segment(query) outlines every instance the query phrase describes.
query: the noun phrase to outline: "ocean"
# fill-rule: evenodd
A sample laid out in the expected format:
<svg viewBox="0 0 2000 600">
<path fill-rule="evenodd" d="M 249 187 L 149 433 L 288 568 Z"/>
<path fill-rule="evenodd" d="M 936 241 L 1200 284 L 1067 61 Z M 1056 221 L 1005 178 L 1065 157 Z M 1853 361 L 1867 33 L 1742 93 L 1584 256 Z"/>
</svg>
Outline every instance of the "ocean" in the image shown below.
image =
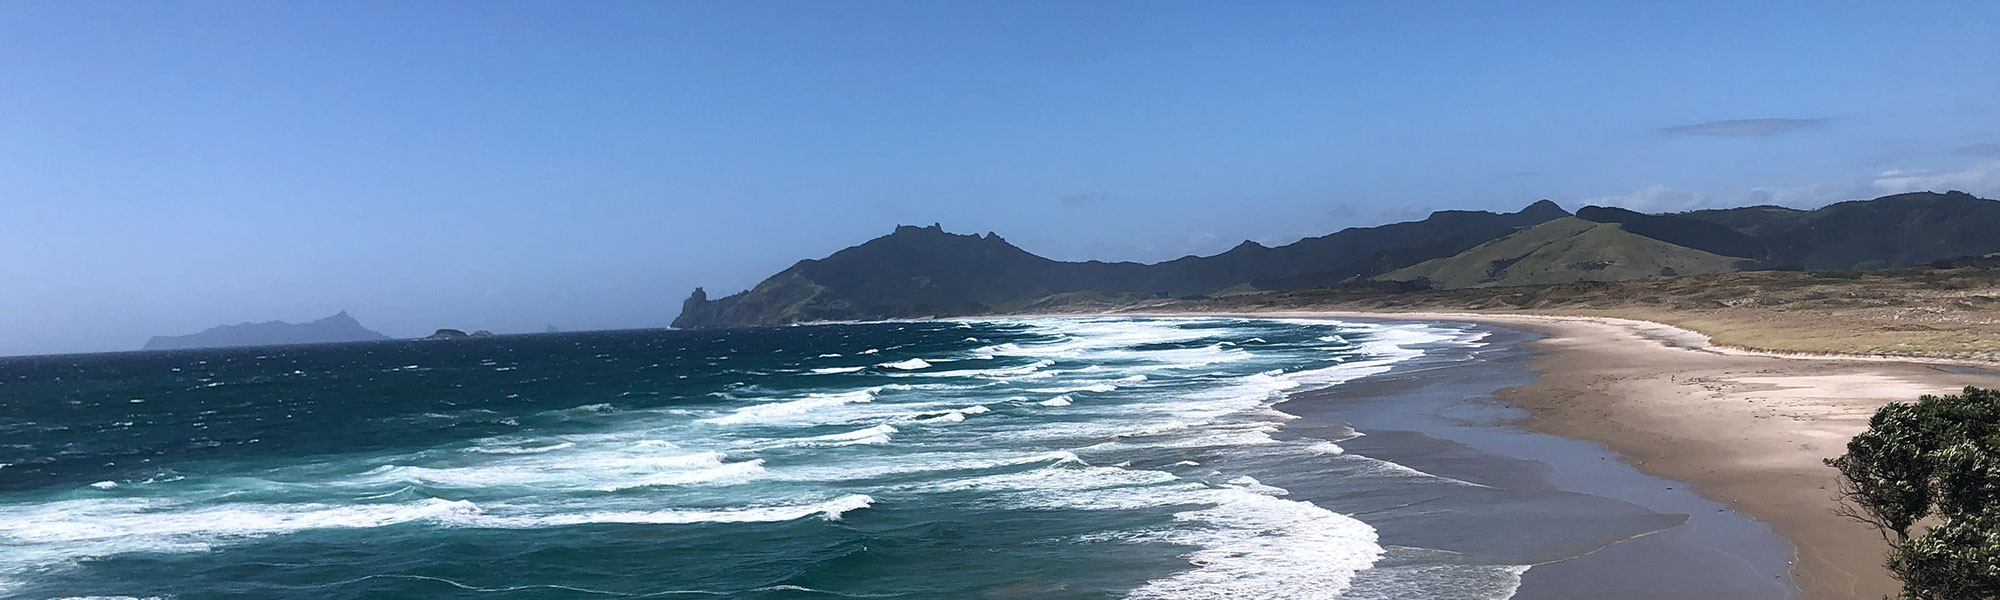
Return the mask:
<svg viewBox="0 0 2000 600">
<path fill-rule="evenodd" d="M 1219 318 L 1032 318 L 839 324 L 710 331 L 654 330 L 0 359 L 0 597 L 17 598 L 1300 598 L 1511 598 L 1538 559 L 1533 552 L 1467 550 L 1465 516 L 1479 517 L 1493 485 L 1346 451 L 1369 437 L 1333 417 L 1306 423 L 1277 407 L 1307 390 L 1327 390 L 1410 366 L 1477 362 L 1491 332 L 1470 325 Z M 1555 558 L 1586 555 L 1618 541 L 1674 528 L 1687 519 L 1621 503 L 1580 532 L 1563 533 Z M 1432 511 L 1437 528 L 1408 527 Z"/>
</svg>

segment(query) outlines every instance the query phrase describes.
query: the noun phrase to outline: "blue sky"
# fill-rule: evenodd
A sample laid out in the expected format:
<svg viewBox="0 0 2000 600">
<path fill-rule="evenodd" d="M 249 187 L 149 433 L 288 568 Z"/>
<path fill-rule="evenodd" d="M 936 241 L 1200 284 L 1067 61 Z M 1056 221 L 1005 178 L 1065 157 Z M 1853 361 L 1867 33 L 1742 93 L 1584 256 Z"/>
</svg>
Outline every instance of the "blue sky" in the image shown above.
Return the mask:
<svg viewBox="0 0 2000 600">
<path fill-rule="evenodd" d="M 1768 2 L 1524 3 L 854 2 L 22 2 L 0 3 L 0 347 L 0 354 L 133 349 L 153 334 L 187 333 L 224 322 L 315 319 L 344 309 L 386 334 L 414 337 L 439 327 L 523 331 L 664 326 L 692 286 L 732 293 L 802 257 L 816 257 L 911 223 L 999 234 L 1052 258 L 1150 261 L 1220 251 L 1248 238 L 1271 244 L 1453 208 L 1511 210 L 1541 198 L 1665 210 L 1768 202 L 1808 206 L 1914 189 L 1955 188 L 2000 197 L 2000 3 Z"/>
</svg>

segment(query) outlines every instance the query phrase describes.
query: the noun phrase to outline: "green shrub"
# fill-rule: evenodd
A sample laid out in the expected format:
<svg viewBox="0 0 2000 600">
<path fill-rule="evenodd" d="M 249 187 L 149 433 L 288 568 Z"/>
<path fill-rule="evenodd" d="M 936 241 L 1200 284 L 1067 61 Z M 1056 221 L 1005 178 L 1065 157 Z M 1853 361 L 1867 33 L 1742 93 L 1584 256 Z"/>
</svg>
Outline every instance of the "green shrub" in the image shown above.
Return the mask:
<svg viewBox="0 0 2000 600">
<path fill-rule="evenodd" d="M 1967 600 L 2000 599 L 2000 391 L 1966 388 L 1960 395 L 1924 396 L 1914 403 L 1891 403 L 1872 416 L 1869 429 L 1850 440 L 1846 454 L 1826 462 L 1840 472 L 1845 514 L 1879 528 L 1891 547 L 1886 567 L 1905 585 L 1901 597 L 1910 600 Z"/>
</svg>

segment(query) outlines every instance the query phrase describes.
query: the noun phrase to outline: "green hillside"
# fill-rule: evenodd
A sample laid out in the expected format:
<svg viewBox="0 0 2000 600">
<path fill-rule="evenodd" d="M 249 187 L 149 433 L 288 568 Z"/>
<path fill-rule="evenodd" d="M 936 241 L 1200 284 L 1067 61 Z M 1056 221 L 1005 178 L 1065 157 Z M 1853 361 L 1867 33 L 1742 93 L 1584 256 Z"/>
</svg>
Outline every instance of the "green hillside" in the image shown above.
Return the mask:
<svg viewBox="0 0 2000 600">
<path fill-rule="evenodd" d="M 1918 192 L 1836 204 L 1815 210 L 1751 207 L 1657 215 L 1610 207 L 1585 206 L 1572 215 L 1550 201 L 1539 201 L 1517 212 L 1439 211 L 1420 221 L 1347 229 L 1273 248 L 1248 241 L 1226 252 L 1153 263 L 1049 260 L 1009 243 L 995 234 L 955 235 L 938 227 L 898 227 L 894 232 L 818 259 L 802 260 L 747 290 L 715 299 L 699 288 L 687 298 L 673 326 L 688 328 L 749 326 L 835 320 L 863 320 L 987 314 L 1023 311 L 1085 310 L 1124 302 L 1343 287 L 1398 293 L 1428 288 L 1453 289 L 1629 280 L 1651 277 L 1757 270 L 1866 270 L 1900 267 L 2000 252 L 2000 203 L 1959 192 Z"/>
<path fill-rule="evenodd" d="M 1363 278 L 1463 250 L 1569 214 L 1550 201 L 1540 201 L 1514 213 L 1439 211 L 1420 221 L 1346 230 L 1273 248 L 1248 242 L 1211 257 L 1186 257 L 1156 264 L 1056 261 L 1029 253 L 994 234 L 957 236 L 940 227 L 899 226 L 893 233 L 815 260 L 803 260 L 741 293 L 712 299 L 699 287 L 685 302 L 673 326 L 690 328 L 780 324 L 800 322 L 969 315 L 1022 310 L 1030 305 L 1103 303 L 1112 298 L 1153 298 L 1306 287 Z"/>
<path fill-rule="evenodd" d="M 1619 224 L 1593 222 L 1570 217 L 1557 219 L 1478 246 L 1454 256 L 1431 260 L 1376 277 L 1386 281 L 1427 280 L 1433 288 L 1443 289 L 1567 283 L 1581 281 L 1615 281 L 1649 277 L 1737 271 L 1742 260 L 1680 246 L 1627 232 Z"/>
<path fill-rule="evenodd" d="M 1979 198 L 1963 192 L 1917 192 L 1888 196 L 1866 201 L 1841 202 L 1810 211 L 1765 206 L 1697 211 L 1672 215 L 1678 219 L 1708 221 L 1754 237 L 1765 250 L 1760 259 L 1769 268 L 1817 270 L 1867 270 L 1913 266 L 1939 260 L 2000 252 L 2000 236 L 1993 233 L 2000 224 L 2000 202 Z"/>
</svg>

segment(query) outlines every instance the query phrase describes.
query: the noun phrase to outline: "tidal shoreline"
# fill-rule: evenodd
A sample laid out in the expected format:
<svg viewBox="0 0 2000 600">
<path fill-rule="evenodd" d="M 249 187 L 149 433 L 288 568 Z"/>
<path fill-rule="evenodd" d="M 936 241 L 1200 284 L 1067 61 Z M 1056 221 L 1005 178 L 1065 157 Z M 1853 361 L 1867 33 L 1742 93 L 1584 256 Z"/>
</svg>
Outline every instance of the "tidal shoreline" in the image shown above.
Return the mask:
<svg viewBox="0 0 2000 600">
<path fill-rule="evenodd" d="M 1790 572 L 1803 599 L 1875 598 L 1895 594 L 1897 586 L 1880 565 L 1886 548 L 1876 531 L 1835 514 L 1835 473 L 1820 461 L 1841 454 L 1849 437 L 1865 429 L 1867 419 L 1881 404 L 1956 391 L 1965 386 L 2000 387 L 2000 378 L 1989 371 L 1874 358 L 1792 357 L 1758 355 L 1713 348 L 1698 334 L 1654 323 L 1601 318 L 1442 313 L 1285 312 L 1245 315 L 1483 323 L 1531 331 L 1545 336 L 1526 345 L 1537 353 L 1527 366 L 1541 375 L 1531 382 L 1499 390 L 1495 397 L 1528 413 L 1520 423 L 1529 430 L 1599 443 L 1645 474 L 1693 484 L 1695 493 L 1770 525 L 1797 553 Z"/>
<path fill-rule="evenodd" d="M 1761 522 L 1693 493 L 1686 484 L 1642 473 L 1599 444 L 1521 428 L 1528 413 L 1495 400 L 1497 390 L 1531 384 L 1539 377 L 1528 365 L 1542 354 L 1528 345 L 1540 336 L 1511 328 L 1452 320 L 1427 320 L 1486 332 L 1483 348 L 1438 347 L 1389 371 L 1327 388 L 1298 393 L 1276 408 L 1300 417 L 1285 429 L 1303 436 L 1334 437 L 1318 430 L 1350 427 L 1363 435 L 1339 442 L 1349 454 L 1386 461 L 1461 484 L 1433 487 L 1389 501 L 1340 493 L 1316 496 L 1310 484 L 1286 482 L 1295 499 L 1307 499 L 1369 523 L 1389 552 L 1375 568 L 1396 579 L 1412 580 L 1399 558 L 1410 547 L 1454 553 L 1466 562 L 1515 565 L 1519 585 L 1507 596 L 1516 599 L 1617 598 L 1630 600 L 1785 599 L 1797 592 L 1788 575 L 1791 547 Z M 1373 589 L 1364 571 L 1353 597 L 1458 597 L 1466 591 L 1439 587 L 1401 590 Z"/>
</svg>

